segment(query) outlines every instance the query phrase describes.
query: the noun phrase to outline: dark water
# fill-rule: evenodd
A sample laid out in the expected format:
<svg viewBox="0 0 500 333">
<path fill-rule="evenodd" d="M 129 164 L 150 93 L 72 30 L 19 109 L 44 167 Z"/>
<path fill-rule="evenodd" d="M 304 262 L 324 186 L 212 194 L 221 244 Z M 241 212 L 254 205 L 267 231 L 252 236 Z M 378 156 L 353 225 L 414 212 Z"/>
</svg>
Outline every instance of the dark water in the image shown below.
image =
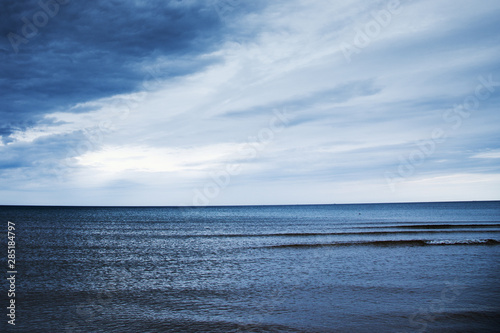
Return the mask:
<svg viewBox="0 0 500 333">
<path fill-rule="evenodd" d="M 7 221 L 16 222 L 17 275 L 16 280 L 16 326 L 7 325 L 7 281 L 0 292 L 2 296 L 1 331 L 21 332 L 499 332 L 500 327 L 500 202 L 241 207 L 194 208 L 114 208 L 0 207 L 2 258 L 7 258 Z M 0 267 L 6 273 L 6 259 Z"/>
</svg>

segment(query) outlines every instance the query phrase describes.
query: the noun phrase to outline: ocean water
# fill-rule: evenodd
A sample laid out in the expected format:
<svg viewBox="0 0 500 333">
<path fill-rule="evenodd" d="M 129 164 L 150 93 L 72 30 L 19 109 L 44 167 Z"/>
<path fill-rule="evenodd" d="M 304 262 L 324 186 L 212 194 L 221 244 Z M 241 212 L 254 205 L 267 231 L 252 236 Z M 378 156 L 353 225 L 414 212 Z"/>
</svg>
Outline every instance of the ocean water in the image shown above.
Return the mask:
<svg viewBox="0 0 500 333">
<path fill-rule="evenodd" d="M 492 202 L 279 206 L 183 208 L 43 207 L 0 207 L 1 235 L 2 271 L 7 272 L 7 220 L 16 224 L 16 326 L 7 325 L 7 284 L 5 278 L 1 292 L 1 332 L 14 332 L 500 332 L 500 202 Z"/>
</svg>

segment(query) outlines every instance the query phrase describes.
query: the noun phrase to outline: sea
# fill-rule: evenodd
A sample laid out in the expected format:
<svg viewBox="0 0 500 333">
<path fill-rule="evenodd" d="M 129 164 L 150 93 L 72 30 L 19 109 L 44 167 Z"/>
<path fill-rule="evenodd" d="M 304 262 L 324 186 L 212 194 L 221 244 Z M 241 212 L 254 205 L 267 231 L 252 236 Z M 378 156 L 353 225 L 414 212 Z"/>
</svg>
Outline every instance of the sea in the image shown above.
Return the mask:
<svg viewBox="0 0 500 333">
<path fill-rule="evenodd" d="M 11 282 L 4 277 L 1 290 L 0 332 L 329 332 L 500 332 L 500 201 L 468 202 L 205 207 L 62 207 L 0 206 L 2 269 L 5 277 L 9 277 L 7 264 L 8 222 L 15 227 L 15 297 L 7 297 Z M 9 324 L 9 301 L 15 298 L 15 325 Z"/>
</svg>

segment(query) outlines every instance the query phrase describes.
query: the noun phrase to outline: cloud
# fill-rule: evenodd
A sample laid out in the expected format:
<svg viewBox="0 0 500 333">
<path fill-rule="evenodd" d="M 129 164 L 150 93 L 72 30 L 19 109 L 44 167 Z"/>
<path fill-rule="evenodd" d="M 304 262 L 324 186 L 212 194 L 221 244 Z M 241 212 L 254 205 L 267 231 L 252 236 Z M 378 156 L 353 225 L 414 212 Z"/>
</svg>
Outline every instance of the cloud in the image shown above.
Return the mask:
<svg viewBox="0 0 500 333">
<path fill-rule="evenodd" d="M 16 128 L 27 128 L 39 121 L 45 114 L 56 111 L 65 112 L 75 104 L 119 94 L 142 90 L 141 83 L 151 75 L 151 69 L 146 66 L 158 58 L 165 59 L 164 66 L 153 73 L 157 78 L 168 78 L 195 72 L 217 60 L 205 58 L 199 61 L 197 56 L 216 49 L 225 38 L 226 31 L 213 5 L 203 1 L 148 1 L 122 2 L 96 1 L 91 3 L 82 1 L 72 1 L 59 5 L 49 1 L 41 1 L 49 4 L 54 16 L 46 15 L 38 1 L 2 2 L 0 31 L 2 36 L 0 67 L 3 77 L 0 81 L 0 88 L 4 95 L 0 103 L 0 115 L 4 125 L 2 133 L 10 134 Z M 18 45 L 8 40 L 9 33 L 15 34 L 27 42 Z M 47 23 L 39 27 L 34 24 L 40 13 L 49 19 Z"/>
<path fill-rule="evenodd" d="M 96 152 L 89 152 L 76 158 L 79 165 L 93 168 L 109 172 L 116 174 L 125 171 L 154 172 L 187 172 L 190 170 L 205 169 L 208 164 L 220 163 L 222 161 L 239 148 L 235 145 L 223 144 L 225 145 L 217 145 L 201 146 L 181 149 L 157 148 L 146 146 L 123 146 L 119 147 L 113 146 L 107 146 Z M 218 165 L 213 165 L 210 167 L 214 168 Z"/>
<path fill-rule="evenodd" d="M 491 199 L 496 195 L 482 179 L 497 182 L 498 162 L 492 157 L 498 149 L 498 107 L 500 103 L 497 20 L 500 7 L 496 1 L 486 1 L 480 6 L 464 1 L 400 1 L 401 8 L 369 43 L 347 61 L 339 45 L 355 42 L 356 34 L 375 19 L 373 15 L 390 7 L 385 1 L 364 4 L 360 1 L 333 3 L 325 0 L 305 1 L 296 0 L 271 2 L 138 1 L 116 4 L 105 2 L 69 2 L 27 44 L 20 45 L 18 54 L 3 40 L 1 87 L 7 97 L 0 102 L 2 142 L 1 146 L 0 173 L 10 192 L 2 193 L 15 199 L 15 187 L 32 188 L 35 203 L 48 185 L 53 199 L 76 204 L 89 201 L 83 193 L 92 193 L 96 200 L 119 204 L 191 204 L 194 191 L 213 181 L 212 174 L 224 171 L 228 164 L 240 164 L 242 168 L 210 203 L 295 203 L 423 200 L 427 188 L 429 200 L 466 197 L 482 187 Z M 399 177 L 396 191 L 392 192 L 384 176 L 387 172 L 397 175 L 402 159 L 409 160 L 422 143 L 432 141 L 435 131 L 443 132 L 445 139 L 433 143 L 432 153 L 426 154 L 410 176 Z M 1 31 L 22 33 L 23 17 L 32 17 L 39 9 L 37 2 L 6 5 Z M 489 95 L 469 111 L 462 108 L 475 96 L 478 85 L 490 77 L 493 83 L 483 91 Z M 268 132 L 276 111 L 284 115 L 283 130 Z M 433 178 L 450 184 L 439 190 L 432 184 Z M 242 157 L 241 151 L 246 149 L 253 157 Z M 262 145 L 263 136 L 273 136 Z M 160 196 L 167 187 L 169 194 Z"/>
<path fill-rule="evenodd" d="M 470 157 L 472 158 L 489 159 L 493 159 L 500 158 L 500 150 L 495 150 L 491 151 L 488 151 L 479 153 L 472 156 Z"/>
</svg>

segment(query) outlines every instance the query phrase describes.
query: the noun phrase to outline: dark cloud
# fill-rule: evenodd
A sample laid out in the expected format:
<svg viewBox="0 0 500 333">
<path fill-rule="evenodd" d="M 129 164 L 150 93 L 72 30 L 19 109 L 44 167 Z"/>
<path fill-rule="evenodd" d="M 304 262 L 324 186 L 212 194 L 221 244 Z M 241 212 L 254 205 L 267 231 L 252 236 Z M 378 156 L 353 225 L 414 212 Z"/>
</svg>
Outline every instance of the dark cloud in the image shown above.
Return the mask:
<svg viewBox="0 0 500 333">
<path fill-rule="evenodd" d="M 177 63 L 171 68 L 163 68 L 153 74 L 161 78 L 182 75 L 199 70 L 217 59 L 197 61 L 197 55 L 213 50 L 225 39 L 227 27 L 221 15 L 230 12 L 232 18 L 240 11 L 249 7 L 238 6 L 238 2 L 176 1 L 76 1 L 26 0 L 22 1 L 2 1 L 0 11 L 0 70 L 2 77 L 0 84 L 2 95 L 0 102 L 1 136 L 5 138 L 15 130 L 37 122 L 49 111 L 66 111 L 68 107 L 77 103 L 140 89 L 143 81 L 151 78 L 151 74 L 138 65 L 153 61 L 159 57 L 187 59 L 181 64 Z"/>
</svg>

